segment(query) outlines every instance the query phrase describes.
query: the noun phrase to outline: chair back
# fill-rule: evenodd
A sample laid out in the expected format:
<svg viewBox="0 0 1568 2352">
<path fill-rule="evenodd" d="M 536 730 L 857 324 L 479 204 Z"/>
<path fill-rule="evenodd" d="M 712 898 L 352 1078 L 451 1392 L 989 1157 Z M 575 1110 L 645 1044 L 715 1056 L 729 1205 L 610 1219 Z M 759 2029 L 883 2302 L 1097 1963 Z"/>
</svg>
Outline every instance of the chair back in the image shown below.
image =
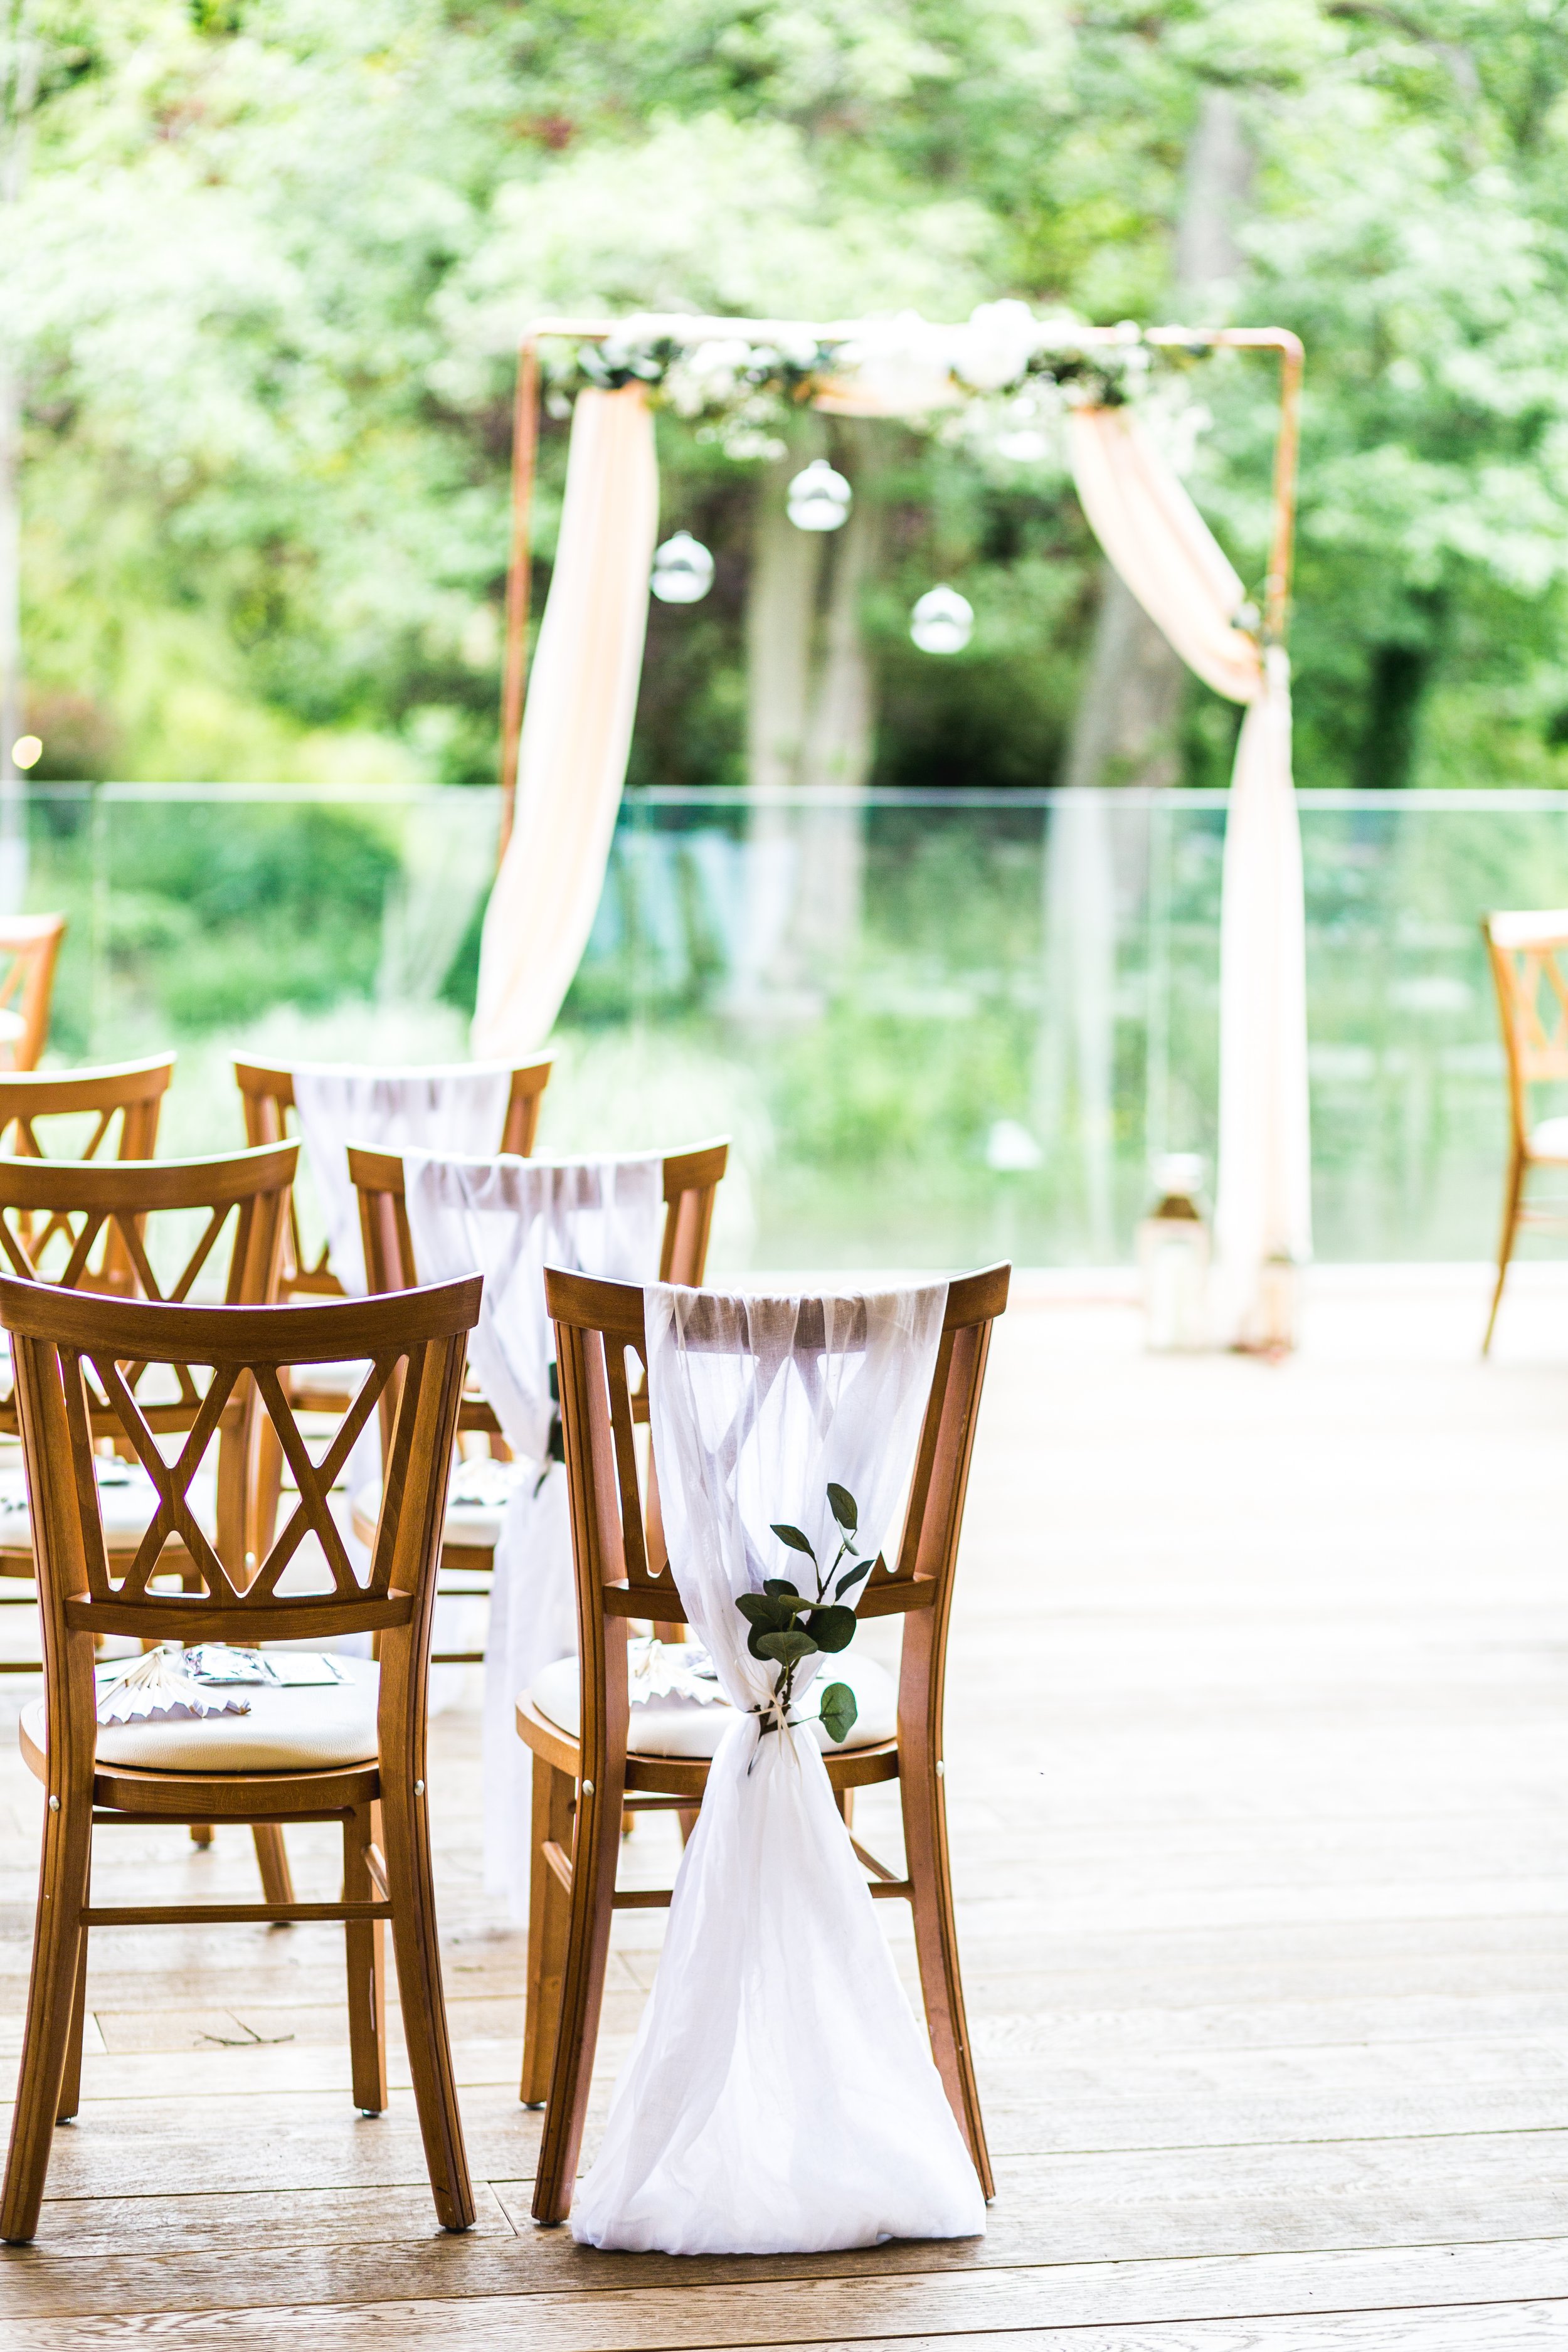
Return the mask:
<svg viewBox="0 0 1568 2352">
<path fill-rule="evenodd" d="M 1568 1080 L 1568 910 L 1493 912 L 1481 924 L 1497 993 L 1509 1082 L 1510 1104 L 1516 1149 L 1522 1150 L 1531 1125 L 1528 1089 L 1532 1084 Z"/>
<path fill-rule="evenodd" d="M 330 1641 L 368 1631 L 380 1634 L 382 1742 L 393 1719 L 414 1742 L 415 1771 L 422 1774 L 426 1669 L 447 1483 L 468 1334 L 478 1316 L 481 1286 L 478 1278 L 378 1300 L 311 1307 L 208 1307 L 100 1298 L 8 1276 L 0 1280 L 0 1319 L 10 1332 L 37 1557 L 50 1734 L 84 1746 L 89 1775 L 94 1714 L 93 1653 L 98 1635 L 248 1644 L 299 1638 Z M 191 1480 L 228 1406 L 245 1387 L 258 1396 L 298 1483 L 298 1502 L 262 1559 L 235 1565 L 208 1543 L 187 1497 Z M 368 1565 L 355 1570 L 327 1500 L 354 1441 L 395 1371 L 402 1376 L 381 1516 Z M 95 1393 L 159 1492 L 156 1514 L 133 1556 L 107 1549 L 94 1469 Z M 289 1369 L 306 1362 L 364 1363 L 370 1366 L 346 1418 L 313 1457 L 285 1393 Z M 127 1363 L 157 1367 L 178 1386 L 200 1391 L 201 1408 L 177 1461 L 168 1462 L 121 1372 Z M 280 1596 L 279 1580 L 311 1535 L 324 1558 L 324 1590 Z"/>
<path fill-rule="evenodd" d="M 293 1141 L 258 1150 L 191 1160 L 58 1162 L 0 1157 L 0 1260 L 17 1279 L 51 1290 L 184 1304 L 199 1283 L 221 1287 L 226 1305 L 259 1307 L 275 1298 L 288 1205 L 300 1147 Z M 189 1431 L 205 1423 L 208 1402 L 186 1376 L 170 1377 L 152 1363 L 132 1359 L 116 1369 L 114 1391 L 89 1391 L 95 1436 L 129 1454 L 118 1397 L 121 1391 L 154 1431 Z M 218 1440 L 216 1540 L 225 1559 L 237 1564 L 256 1543 L 250 1490 L 254 1393 L 243 1385 L 205 1433 Z M 0 1433 L 19 1433 L 18 1399 L 0 1394 Z M 175 1228 L 165 1249 L 160 1230 L 165 1221 Z M 162 1281 L 153 1258 L 165 1261 Z"/>
<path fill-rule="evenodd" d="M 0 920 L 0 1066 L 19 1073 L 34 1070 L 47 1043 L 56 960 L 68 921 L 62 914 L 15 916 Z"/>
<path fill-rule="evenodd" d="M 658 1509 L 651 1451 L 645 1470 L 635 1438 L 634 1395 L 647 1385 L 643 1289 L 552 1269 L 545 1276 L 547 1302 L 555 1328 L 574 1559 L 583 1692 L 583 1772 L 600 1787 L 617 1788 L 624 1778 L 628 1703 L 625 1645 L 629 1618 L 668 1624 L 682 1618 Z M 899 1738 L 940 1742 L 947 1635 L 963 1507 L 992 1325 L 1006 1306 L 1011 1269 L 1001 1265 L 952 1282 L 896 1559 L 879 1559 L 857 1605 L 859 1617 L 906 1614 L 899 1702 Z M 683 1322 L 688 1347 L 703 1343 L 700 1303 Z M 809 1343 L 811 1301 L 803 1306 L 801 1337 Z M 714 1345 L 722 1328 L 715 1315 Z"/>
<path fill-rule="evenodd" d="M 16 1155 L 42 1159 L 58 1156 L 66 1139 L 47 1129 L 41 1138 L 37 1123 L 67 1118 L 80 1123 L 90 1118 L 94 1123 L 85 1140 L 66 1148 L 63 1156 L 88 1160 L 98 1158 L 118 1119 L 118 1134 L 110 1148 L 119 1159 L 152 1160 L 155 1150 L 159 1116 L 177 1060 L 171 1053 L 128 1063 L 47 1073 L 0 1072 L 0 1143 Z"/>
<path fill-rule="evenodd" d="M 702 1281 L 717 1187 L 727 1169 L 728 1141 L 724 1139 L 664 1156 L 662 1196 L 667 1209 L 660 1252 L 659 1279 L 694 1287 Z M 368 1285 L 372 1293 L 414 1286 L 419 1281 L 407 1214 L 404 1163 L 400 1154 L 350 1145 L 349 1170 L 358 1194 Z"/>
<path fill-rule="evenodd" d="M 253 1145 L 279 1141 L 291 1132 L 290 1114 L 295 1112 L 294 1076 L 289 1068 L 235 1060 L 234 1069 L 242 1097 L 247 1142 Z M 527 1157 L 532 1154 L 542 1100 L 552 1066 L 552 1057 L 543 1056 L 513 1068 L 499 1150 Z M 297 1204 L 291 1202 L 281 1289 L 282 1297 L 343 1297 L 342 1284 L 329 1265 L 329 1246 L 324 1244 L 318 1261 L 308 1265 L 300 1229 Z M 413 1286 L 378 1285 L 372 1279 L 371 1288 Z"/>
</svg>

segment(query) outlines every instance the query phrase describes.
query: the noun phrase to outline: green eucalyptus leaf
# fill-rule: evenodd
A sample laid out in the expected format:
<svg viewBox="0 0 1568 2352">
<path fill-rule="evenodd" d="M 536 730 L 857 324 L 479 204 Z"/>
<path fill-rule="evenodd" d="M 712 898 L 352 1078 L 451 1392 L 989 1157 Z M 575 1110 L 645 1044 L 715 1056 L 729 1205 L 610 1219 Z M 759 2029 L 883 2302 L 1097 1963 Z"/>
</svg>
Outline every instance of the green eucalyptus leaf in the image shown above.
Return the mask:
<svg viewBox="0 0 1568 2352">
<path fill-rule="evenodd" d="M 842 1600 L 847 1591 L 858 1581 L 869 1573 L 875 1563 L 870 1559 L 865 1559 L 852 1564 L 838 1579 L 835 1587 L 835 1596 L 837 1600 Z"/>
<path fill-rule="evenodd" d="M 764 1580 L 763 1591 L 765 1595 L 776 1599 L 785 1597 L 795 1599 L 801 1598 L 797 1587 L 787 1580 L 773 1579 Z"/>
<path fill-rule="evenodd" d="M 837 1682 L 827 1685 L 821 1693 L 819 1710 L 821 1721 L 834 1742 L 840 1743 L 847 1738 L 858 1717 L 858 1706 L 853 1693 L 847 1684 Z"/>
<path fill-rule="evenodd" d="M 831 1481 L 826 1485 L 826 1496 L 835 1519 L 842 1530 L 852 1536 L 857 1529 L 858 1521 L 858 1505 L 852 1495 L 842 1486 Z"/>
<path fill-rule="evenodd" d="M 817 1647 L 829 1654 L 840 1652 L 853 1640 L 858 1622 L 854 1610 L 845 1605 L 830 1605 L 812 1612 L 805 1621 L 806 1628 Z"/>
<path fill-rule="evenodd" d="M 805 1555 L 816 1562 L 815 1549 L 808 1538 L 799 1528 L 786 1523 L 772 1523 L 772 1532 L 786 1546 Z"/>
<path fill-rule="evenodd" d="M 797 1629 L 763 1633 L 753 1636 L 748 1646 L 759 1656 L 787 1666 L 816 1652 L 818 1646 L 809 1633 Z"/>
</svg>

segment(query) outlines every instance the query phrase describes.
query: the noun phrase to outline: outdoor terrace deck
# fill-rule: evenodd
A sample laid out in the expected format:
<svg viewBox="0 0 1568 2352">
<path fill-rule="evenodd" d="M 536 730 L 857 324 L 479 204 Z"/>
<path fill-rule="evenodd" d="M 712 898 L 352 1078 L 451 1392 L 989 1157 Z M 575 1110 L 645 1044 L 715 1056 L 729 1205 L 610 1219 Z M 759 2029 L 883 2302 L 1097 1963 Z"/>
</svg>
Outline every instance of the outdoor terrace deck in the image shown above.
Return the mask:
<svg viewBox="0 0 1568 2352">
<path fill-rule="evenodd" d="M 442 1714 L 432 1762 L 448 1996 L 480 2221 L 460 2241 L 436 2229 L 405 2073 L 379 2121 L 352 2111 L 338 1930 L 131 1930 L 95 1936 L 81 2117 L 58 2134 L 37 2243 L 0 2258 L 0 2339 L 10 2352 L 165 2332 L 181 2343 L 548 2347 L 564 2352 L 733 2346 L 1073 2347 L 1073 2352 L 1493 2352 L 1568 2337 L 1568 1288 L 1525 1273 L 1489 1368 L 1477 1361 L 1485 1280 L 1415 1274 L 1322 1282 L 1301 1356 L 1288 1365 L 1146 1359 L 1132 1313 L 1026 1286 L 998 1333 L 971 1500 L 951 1680 L 948 1784 L 968 1994 L 999 2186 L 985 2241 L 803 2259 L 710 2262 L 589 2254 L 527 2216 L 538 2119 L 517 2105 L 521 1939 L 491 1925 L 477 1885 L 477 1719 Z M 39 1798 L 15 1755 L 18 1683 L 0 1685 L 0 2028 L 16 2052 L 26 1982 Z M 172 1832 L 103 1832 L 98 1884 L 108 1897 L 249 1886 L 249 1841 L 231 1832 L 202 1855 Z M 597 2112 L 650 1979 L 661 1923 L 636 1911 L 617 1919 Z M 296 1835 L 300 1887 L 331 1885 L 331 1831 Z M 650 1878 L 669 1862 L 669 1824 L 640 1824 L 625 1863 Z M 900 1906 L 881 1914 L 909 1956 Z"/>
</svg>

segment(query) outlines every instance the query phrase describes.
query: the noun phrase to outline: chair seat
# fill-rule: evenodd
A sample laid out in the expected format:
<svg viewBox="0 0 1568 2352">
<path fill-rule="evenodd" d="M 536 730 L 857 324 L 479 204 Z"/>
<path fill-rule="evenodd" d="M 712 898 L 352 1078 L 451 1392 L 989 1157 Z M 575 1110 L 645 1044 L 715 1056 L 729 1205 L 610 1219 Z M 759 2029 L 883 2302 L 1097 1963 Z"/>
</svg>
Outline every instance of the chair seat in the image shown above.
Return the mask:
<svg viewBox="0 0 1568 2352">
<path fill-rule="evenodd" d="M 134 1553 L 155 1514 L 159 1498 L 151 1478 L 140 1464 L 116 1463 L 100 1476 L 100 1502 L 107 1549 L 112 1554 Z M 7 1464 L 0 1472 L 0 1555 L 16 1555 L 31 1573 L 32 1548 L 30 1513 L 24 1470 Z M 205 1465 L 191 1481 L 187 1495 L 198 1525 L 210 1540 L 216 1539 L 216 1471 Z M 180 1549 L 176 1538 L 168 1547 L 171 1555 Z"/>
<path fill-rule="evenodd" d="M 1528 1140 L 1529 1154 L 1532 1159 L 1568 1161 L 1568 1116 L 1560 1116 L 1542 1120 L 1531 1130 Z"/>
<path fill-rule="evenodd" d="M 876 1661 L 848 1653 L 826 1660 L 795 1709 L 797 1718 L 808 1725 L 820 1748 L 828 1753 L 870 1747 L 893 1738 L 897 1729 L 897 1693 L 893 1679 Z M 709 1701 L 675 1694 L 637 1698 L 635 1680 L 628 1733 L 628 1753 L 693 1759 L 711 1759 L 736 1712 L 721 1692 Z M 574 1739 L 581 1734 L 581 1696 L 578 1661 L 574 1655 L 547 1667 L 536 1677 L 527 1696 L 539 1712 Z M 830 1739 L 817 1715 L 821 1691 L 836 1680 L 847 1684 L 856 1696 L 859 1714 L 847 1738 L 840 1743 Z M 679 1661 L 693 1654 L 688 1644 L 665 1645 Z"/>
<path fill-rule="evenodd" d="M 535 1465 L 489 1463 L 458 1465 L 454 1471 L 443 1526 L 442 1549 L 493 1552 L 498 1541 L 507 1496 L 516 1480 L 525 1475 L 539 1475 Z M 373 1482 L 360 1488 L 353 1496 L 353 1524 L 355 1536 L 367 1545 L 373 1542 L 380 1508 L 381 1486 Z M 464 1499 L 465 1487 L 477 1499 Z M 488 1475 L 473 1476 L 480 1469 Z"/>
<path fill-rule="evenodd" d="M 242 1695 L 250 1700 L 249 1713 L 102 1725 L 97 1728 L 96 1753 L 99 1763 L 147 1770 L 216 1774 L 321 1770 L 376 1760 L 378 1753 L 377 1712 L 379 1668 L 370 1661 L 335 1654 L 333 1662 L 345 1680 L 336 1685 L 285 1689 L 245 1685 Z M 46 1751 L 45 1706 L 41 1696 L 22 1709 L 22 1747 Z"/>
</svg>

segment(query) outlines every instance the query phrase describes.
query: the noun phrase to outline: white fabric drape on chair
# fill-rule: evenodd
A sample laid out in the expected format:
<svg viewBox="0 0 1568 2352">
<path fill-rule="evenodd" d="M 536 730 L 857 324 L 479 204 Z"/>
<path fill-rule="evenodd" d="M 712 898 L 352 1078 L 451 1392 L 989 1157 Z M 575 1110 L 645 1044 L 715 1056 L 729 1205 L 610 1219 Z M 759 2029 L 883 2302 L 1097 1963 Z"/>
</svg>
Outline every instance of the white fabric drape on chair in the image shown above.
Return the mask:
<svg viewBox="0 0 1568 2352">
<path fill-rule="evenodd" d="M 544 1666 L 575 1652 L 577 1638 L 569 1512 L 563 1468 L 546 1458 L 553 1412 L 547 1379 L 554 1348 L 542 1290 L 546 1265 L 605 1278 L 642 1281 L 658 1267 L 662 1221 L 662 1156 L 653 1154 L 541 1161 L 510 1156 L 464 1160 L 409 1151 L 404 1155 L 406 1205 L 416 1260 L 423 1282 L 444 1282 L 477 1272 L 486 1277 L 479 1321 L 469 1340 L 469 1359 L 510 1444 L 527 1465 L 508 1500 L 494 1556 L 482 1719 L 484 1884 L 520 1920 L 527 1914 L 531 1808 L 529 1755 L 515 1734 L 514 1702 Z"/>
<path fill-rule="evenodd" d="M 1223 875 L 1219 1139 L 1215 1216 L 1215 1333 L 1224 1342 L 1247 1344 L 1268 1336 L 1261 1318 L 1265 1272 L 1270 1258 L 1307 1259 L 1311 1242 L 1305 971 L 1305 933 L 1300 826 L 1292 781 L 1288 662 L 1279 647 L 1265 657 L 1255 638 L 1233 625 L 1245 589 L 1182 484 L 1131 413 L 1124 408 L 1083 408 L 1068 412 L 1068 449 L 1078 492 L 1098 540 L 1121 577 L 1190 667 L 1223 696 L 1248 706 L 1233 772 Z"/>
<path fill-rule="evenodd" d="M 541 1045 L 550 1033 L 586 944 L 602 889 L 626 770 L 640 678 L 658 498 L 653 422 L 639 385 L 613 392 L 584 391 L 575 404 L 556 559 L 531 668 L 520 747 L 513 830 L 485 916 L 473 1043 L 477 1054 L 518 1055 Z"/>
<path fill-rule="evenodd" d="M 347 1154 L 350 1144 L 395 1150 L 412 1144 L 463 1155 L 493 1152 L 503 1134 L 511 1081 L 510 1066 L 464 1065 L 447 1068 L 395 1069 L 305 1066 L 291 1070 L 296 1108 L 327 1232 L 332 1269 L 350 1294 L 363 1295 L 366 1282 L 357 1195 L 350 1178 Z"/>
<path fill-rule="evenodd" d="M 827 1561 L 836 1547 L 824 1491 L 833 1478 L 857 1496 L 867 1551 L 884 1542 L 909 1474 L 942 1329 L 946 1286 L 822 1301 L 815 1342 L 806 1328 L 818 1303 L 791 1298 L 729 1297 L 655 1285 L 645 1293 L 652 1433 L 671 1564 L 686 1616 L 706 1646 L 736 1716 L 711 1764 L 698 1824 L 680 1863 L 653 1992 L 614 2096 L 602 2147 L 571 2211 L 574 2236 L 596 2246 L 683 2252 L 813 2252 L 896 2237 L 968 2236 L 984 2231 L 984 2200 L 969 2155 L 903 1991 L 814 1738 L 786 1729 L 763 1735 L 755 1707 L 773 1694 L 774 1668 L 751 1656 L 735 1596 L 804 1567 L 769 1531 L 774 1519 L 801 1526 Z"/>
</svg>

